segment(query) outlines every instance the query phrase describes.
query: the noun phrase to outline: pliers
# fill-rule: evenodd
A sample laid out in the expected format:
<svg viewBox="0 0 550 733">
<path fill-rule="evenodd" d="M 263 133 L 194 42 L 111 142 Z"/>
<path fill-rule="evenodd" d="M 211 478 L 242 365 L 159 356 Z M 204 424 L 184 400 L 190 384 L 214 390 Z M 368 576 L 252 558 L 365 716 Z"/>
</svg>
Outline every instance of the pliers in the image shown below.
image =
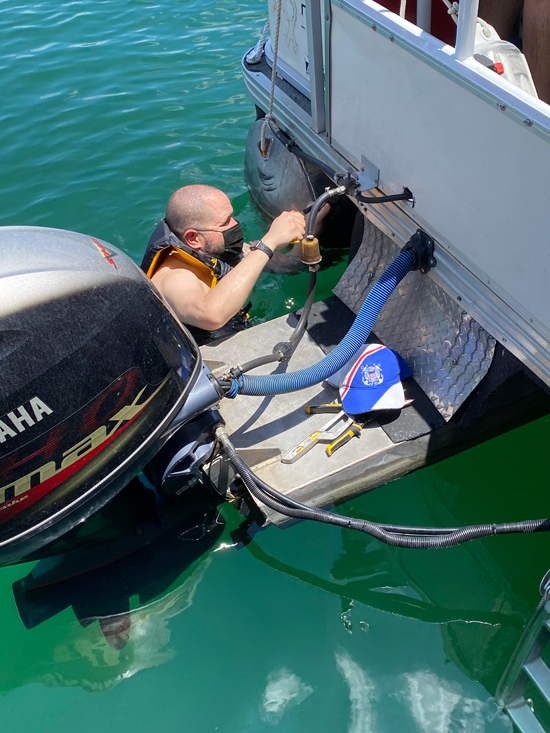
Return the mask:
<svg viewBox="0 0 550 733">
<path fill-rule="evenodd" d="M 326 453 L 329 457 L 337 450 L 348 442 L 354 437 L 361 437 L 362 425 L 356 422 L 352 422 L 351 426 L 333 442 L 326 446 Z"/>
<path fill-rule="evenodd" d="M 307 437 L 284 454 L 281 459 L 281 463 L 293 463 L 315 446 L 318 442 L 328 443 L 326 451 L 328 456 L 355 436 L 360 434 L 361 428 L 355 421 L 340 408 L 339 412 L 324 426 L 319 430 L 314 431 Z"/>
</svg>

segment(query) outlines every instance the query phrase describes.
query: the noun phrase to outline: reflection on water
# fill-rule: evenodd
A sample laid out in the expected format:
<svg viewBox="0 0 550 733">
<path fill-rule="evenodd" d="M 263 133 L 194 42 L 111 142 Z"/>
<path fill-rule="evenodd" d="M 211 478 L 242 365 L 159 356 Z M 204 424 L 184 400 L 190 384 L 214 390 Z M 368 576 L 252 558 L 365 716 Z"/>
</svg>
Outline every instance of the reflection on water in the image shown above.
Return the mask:
<svg viewBox="0 0 550 733">
<path fill-rule="evenodd" d="M 14 585 L 21 614 L 31 635 L 59 618 L 62 622 L 40 654 L 19 668 L 14 664 L 3 681 L 4 689 L 13 689 L 37 680 L 51 687 L 135 695 L 131 684 L 154 670 L 159 683 L 184 674 L 190 685 L 182 692 L 185 708 L 204 719 L 190 728 L 199 731 L 215 730 L 220 711 L 208 705 L 207 690 L 215 687 L 222 708 L 232 705 L 232 719 L 218 729 L 237 733 L 275 728 L 289 732 L 310 729 L 381 733 L 397 730 L 434 733 L 511 732 L 510 719 L 499 713 L 491 696 L 491 668 L 501 674 L 523 626 L 519 611 L 505 604 L 503 572 L 485 545 L 475 544 L 447 554 L 445 567 L 453 576 L 454 594 L 433 576 L 443 557 L 436 553 L 406 553 L 345 530 L 303 523 L 284 531 L 272 528 L 251 540 L 245 532 L 248 526 L 232 507 L 224 506 L 225 529 L 214 506 L 199 508 L 186 519 L 175 510 L 149 515 L 149 525 L 138 511 L 141 549 L 127 525 L 118 542 L 111 538 L 111 549 L 131 548 L 125 557 L 90 570 L 87 550 L 79 555 L 87 572 L 75 576 L 78 553 L 43 560 Z M 349 513 L 360 514 L 363 506 L 376 514 L 374 494 L 356 500 Z M 237 668 L 243 680 L 237 706 L 231 682 Z M 483 595 L 467 591 L 482 583 Z M 328 553 L 320 553 L 320 542 L 329 542 Z M 478 682 L 480 670 L 488 682 L 485 688 Z M 156 537 L 153 527 L 163 528 Z"/>
<path fill-rule="evenodd" d="M 289 706 L 298 706 L 313 692 L 313 688 L 301 681 L 296 675 L 286 668 L 282 668 L 269 674 L 266 686 L 262 698 L 260 713 L 262 720 L 271 724 L 279 723 Z"/>
<path fill-rule="evenodd" d="M 171 645 L 170 621 L 191 606 L 197 589 L 212 559 L 207 553 L 222 533 L 224 525 L 214 499 L 205 496 L 200 502 L 152 507 L 149 490 L 127 490 L 118 497 L 115 509 L 124 514 L 122 534 L 89 549 L 90 542 L 69 552 L 39 561 L 28 575 L 12 585 L 21 620 L 29 630 L 34 628 L 70 607 L 79 624 L 70 623 L 62 640 L 51 651 L 56 670 L 45 674 L 41 679 L 48 684 L 78 686 L 88 690 L 107 690 L 144 669 L 161 665 L 173 659 L 177 652 Z M 114 524 L 111 506 L 107 525 Z M 137 598 L 138 606 L 131 609 L 132 598 Z M 128 516 L 134 516 L 133 524 L 128 524 Z M 12 682 L 16 687 L 20 681 L 12 678 Z"/>
<path fill-rule="evenodd" d="M 353 660 L 348 652 L 342 649 L 335 653 L 336 666 L 343 677 L 349 689 L 349 696 L 351 708 L 351 719 L 347 733 L 360 733 L 364 731 L 376 731 L 375 716 L 373 705 L 376 701 L 377 691 L 375 683 L 357 662 Z"/>
<path fill-rule="evenodd" d="M 344 582 L 336 582 L 324 579 L 306 571 L 280 561 L 264 552 L 258 545 L 252 543 L 247 546 L 248 551 L 263 563 L 287 575 L 292 576 L 308 584 L 341 597 L 342 620 L 347 630 L 353 632 L 351 614 L 355 601 L 394 615 L 440 625 L 458 623 L 478 625 L 485 627 L 498 627 L 510 623 L 510 614 L 479 610 L 470 610 L 466 607 L 453 608 L 446 605 L 440 606 L 419 596 L 414 587 L 414 578 L 405 586 L 380 585 L 382 572 L 380 566 L 372 566 L 373 580 L 370 585 L 367 577 L 351 578 Z M 385 582 L 392 584 L 395 580 L 385 575 Z M 347 558 L 349 564 L 357 555 L 353 555 Z M 463 598 L 465 602 L 468 595 L 464 593 Z"/>
<path fill-rule="evenodd" d="M 2 728 L 10 733 L 110 733 L 184 729 L 193 733 L 324 732 L 510 731 L 509 722 L 495 713 L 491 697 L 526 622 L 537 605 L 537 587 L 550 559 L 548 538 L 540 536 L 499 537 L 442 552 L 416 552 L 386 547 L 363 536 L 325 526 L 302 525 L 260 533 L 243 549 L 231 536 L 243 519 L 226 506 L 227 529 L 217 526 L 196 542 L 179 538 L 166 513 L 159 527 L 152 512 L 136 523 L 128 510 L 128 530 L 89 546 L 89 554 L 0 569 L 0 593 Z M 88 233 L 119 246 L 138 262 L 154 225 L 162 217 L 169 194 L 183 183 L 217 184 L 229 194 L 250 241 L 264 234 L 265 225 L 246 193 L 242 170 L 246 132 L 255 115 L 240 76 L 240 58 L 257 40 L 265 20 L 266 4 L 244 0 L 177 0 L 167 5 L 154 0 L 87 0 L 14 3 L 0 0 L 2 115 L 0 224 L 56 226 Z M 355 500 L 342 510 L 361 517 L 404 524 L 450 525 L 547 515 L 547 477 L 543 462 L 550 435 L 550 422 L 542 421 Z M 255 291 L 253 316 L 259 320 L 285 314 L 290 301 L 304 303 L 308 276 L 264 276 Z M 327 297 L 339 275 L 335 270 L 319 273 L 318 296 Z M 142 528 L 131 543 L 132 526 Z"/>
<path fill-rule="evenodd" d="M 42 679 L 45 684 L 56 685 L 78 686 L 89 691 L 106 691 L 143 670 L 163 665 L 171 660 L 178 654 L 178 650 L 171 642 L 171 620 L 189 608 L 193 602 L 194 595 L 209 566 L 210 558 L 205 558 L 190 574 L 181 585 L 158 600 L 126 613 L 98 618 L 99 627 L 91 627 L 89 633 L 80 634 L 77 628 L 68 629 L 68 637 L 52 649 L 56 672 L 46 674 Z M 86 628 L 94 619 L 84 619 L 79 622 Z"/>
<path fill-rule="evenodd" d="M 486 728 L 486 721 L 495 715 L 495 705 L 489 702 L 485 703 L 478 699 L 470 697 L 459 684 L 440 679 L 435 674 L 425 671 L 421 671 L 403 676 L 404 695 L 410 710 L 420 730 L 430 733 L 446 733 L 450 731 L 464 731 L 464 733 L 482 733 Z M 496 724 L 495 729 L 505 731 L 513 731 L 512 722 L 505 715 L 499 715 L 494 718 Z"/>
</svg>

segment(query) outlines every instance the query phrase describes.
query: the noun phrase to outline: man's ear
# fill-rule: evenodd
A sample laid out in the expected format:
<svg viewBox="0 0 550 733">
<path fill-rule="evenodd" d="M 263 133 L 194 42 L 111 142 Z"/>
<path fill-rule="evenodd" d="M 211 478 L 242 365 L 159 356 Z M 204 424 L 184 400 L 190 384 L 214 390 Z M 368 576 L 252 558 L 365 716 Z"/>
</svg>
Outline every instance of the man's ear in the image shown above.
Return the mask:
<svg viewBox="0 0 550 733">
<path fill-rule="evenodd" d="M 187 244 L 193 249 L 200 250 L 203 244 L 204 236 L 198 231 L 194 229 L 190 228 L 183 233 L 183 242 Z"/>
</svg>

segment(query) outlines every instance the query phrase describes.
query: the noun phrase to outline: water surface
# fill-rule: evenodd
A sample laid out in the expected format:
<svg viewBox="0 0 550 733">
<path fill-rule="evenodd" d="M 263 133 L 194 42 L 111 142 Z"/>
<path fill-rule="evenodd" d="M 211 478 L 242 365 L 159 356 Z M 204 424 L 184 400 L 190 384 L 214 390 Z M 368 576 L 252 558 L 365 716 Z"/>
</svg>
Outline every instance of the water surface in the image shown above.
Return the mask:
<svg viewBox="0 0 550 733">
<path fill-rule="evenodd" d="M 387 547 L 367 537 L 327 526 L 307 524 L 261 532 L 245 547 L 235 533 L 242 519 L 230 505 L 222 509 L 224 524 L 137 556 L 132 562 L 75 590 L 41 623 L 27 630 L 18 613 L 11 586 L 32 570 L 31 564 L 0 569 L 0 707 L 3 730 L 18 733 L 180 730 L 197 732 L 300 731 L 511 731 L 509 720 L 498 713 L 492 695 L 525 624 L 537 604 L 537 586 L 550 561 L 550 543 L 547 535 L 494 537 L 445 551 L 418 552 Z M 240 0 L 176 0 L 161 4 L 147 0 L 88 0 L 17 3 L 0 0 L 1 139 L 0 225 L 19 224 L 59 227 L 89 233 L 119 246 L 137 261 L 171 191 L 187 182 L 218 184 L 231 197 L 249 239 L 262 235 L 264 223 L 247 195 L 242 174 L 244 141 L 254 114 L 240 75 L 240 56 L 255 43 L 266 17 L 263 3 Z M 343 512 L 395 523 L 455 524 L 537 517 L 547 515 L 545 458 L 550 422 L 544 419 L 348 503 Z M 264 276 L 253 296 L 257 320 L 282 314 L 303 300 L 308 276 Z M 124 644 L 108 644 L 96 616 L 120 617 L 129 598 L 131 625 Z M 344 264 L 321 274 L 320 296 L 328 295 Z"/>
</svg>

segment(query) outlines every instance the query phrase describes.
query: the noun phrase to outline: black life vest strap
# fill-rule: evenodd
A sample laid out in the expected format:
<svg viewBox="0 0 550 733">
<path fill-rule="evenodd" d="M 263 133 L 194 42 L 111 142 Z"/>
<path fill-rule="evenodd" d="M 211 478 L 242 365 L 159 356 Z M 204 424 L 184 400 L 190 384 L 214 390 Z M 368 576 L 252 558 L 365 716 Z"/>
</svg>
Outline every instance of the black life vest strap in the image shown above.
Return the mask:
<svg viewBox="0 0 550 733">
<path fill-rule="evenodd" d="M 163 251 L 172 248 L 179 250 L 208 268 L 214 277 L 218 280 L 228 273 L 232 268 L 226 263 L 216 258 L 204 254 L 193 249 L 179 239 L 169 228 L 164 218 L 155 229 L 148 243 L 144 257 L 141 264 L 141 268 L 149 278 L 152 276 L 156 269 L 159 257 Z"/>
<path fill-rule="evenodd" d="M 207 269 L 212 277 L 212 288 L 217 281 L 231 270 L 231 266 L 217 259 L 198 253 L 180 240 L 177 236 L 172 233 L 167 224 L 164 218 L 156 228 L 151 237 L 147 246 L 145 254 L 140 267 L 150 279 L 158 267 L 159 259 L 169 250 L 173 249 L 190 258 L 202 268 Z M 248 303 L 223 327 L 215 331 L 208 331 L 192 326 L 187 326 L 199 346 L 228 337 L 250 326 L 250 319 L 248 312 L 252 303 Z"/>
</svg>

